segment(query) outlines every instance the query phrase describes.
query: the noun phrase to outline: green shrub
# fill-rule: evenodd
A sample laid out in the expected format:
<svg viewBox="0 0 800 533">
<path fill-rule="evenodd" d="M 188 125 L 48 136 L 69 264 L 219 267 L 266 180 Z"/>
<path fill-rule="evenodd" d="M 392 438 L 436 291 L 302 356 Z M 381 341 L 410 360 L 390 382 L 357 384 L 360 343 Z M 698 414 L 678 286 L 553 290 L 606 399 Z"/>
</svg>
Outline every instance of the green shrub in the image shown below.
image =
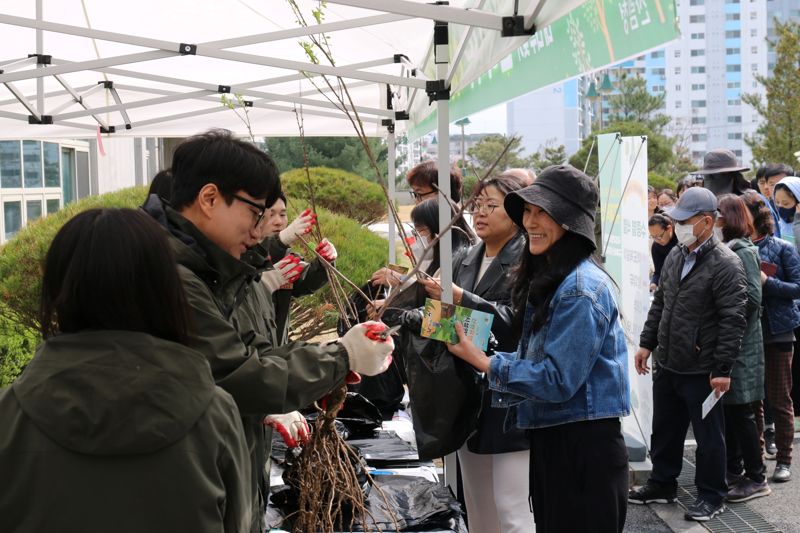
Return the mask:
<svg viewBox="0 0 800 533">
<path fill-rule="evenodd" d="M 651 171 L 648 175 L 648 185 L 652 186 L 657 191 L 665 189 L 670 189 L 674 192 L 677 186 L 674 180 Z"/>
<path fill-rule="evenodd" d="M 32 356 L 40 339 L 38 315 L 43 261 L 52 240 L 61 227 L 76 214 L 91 208 L 106 207 L 138 207 L 145 200 L 146 187 L 135 187 L 97 196 L 88 197 L 67 206 L 61 210 L 29 224 L 0 249 L 0 346 L 0 386 L 11 383 L 19 374 Z"/>
<path fill-rule="evenodd" d="M 21 324 L 32 329 L 38 329 L 38 310 L 43 260 L 52 240 L 61 227 L 71 218 L 78 213 L 92 208 L 105 207 L 120 207 L 135 208 L 143 203 L 146 193 L 146 187 L 135 187 L 97 196 L 91 196 L 69 205 L 55 213 L 29 224 L 0 249 L 0 300 L 8 306 L 19 318 Z"/>
<path fill-rule="evenodd" d="M 355 174 L 341 170 L 324 167 L 314 167 L 309 169 L 314 189 L 314 195 L 317 206 L 358 221 L 363 224 L 375 221 L 386 215 L 386 198 L 380 186 Z M 310 197 L 305 169 L 294 169 L 281 174 L 282 188 L 291 206 L 297 209 L 303 209 L 310 206 Z"/>
<path fill-rule="evenodd" d="M 366 282 L 375 271 L 386 264 L 388 253 L 388 241 L 361 226 L 358 222 L 322 209 L 318 209 L 318 215 L 323 237 L 328 238 L 336 247 L 338 254 L 336 268 L 359 287 Z M 317 335 L 323 331 L 334 327 L 339 316 L 338 310 L 328 284 L 323 289 L 313 294 L 294 300 L 292 314 L 293 339 L 306 340 Z M 315 256 L 299 241 L 293 248 L 297 253 L 301 253 L 308 261 Z M 342 281 L 345 291 L 351 295 L 354 289 Z M 297 215 L 296 211 L 290 210 L 290 220 Z"/>
</svg>

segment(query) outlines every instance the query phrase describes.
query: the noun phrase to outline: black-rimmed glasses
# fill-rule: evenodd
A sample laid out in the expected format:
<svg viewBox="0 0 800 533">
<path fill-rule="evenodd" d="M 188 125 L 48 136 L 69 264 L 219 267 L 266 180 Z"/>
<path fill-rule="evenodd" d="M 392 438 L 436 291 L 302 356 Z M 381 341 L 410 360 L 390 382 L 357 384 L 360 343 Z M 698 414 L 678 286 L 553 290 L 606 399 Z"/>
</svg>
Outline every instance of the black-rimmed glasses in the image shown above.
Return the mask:
<svg viewBox="0 0 800 533">
<path fill-rule="evenodd" d="M 491 215 L 495 209 L 499 207 L 498 205 L 490 204 L 472 203 L 464 212 L 471 215 L 480 214 Z"/>
<path fill-rule="evenodd" d="M 236 194 L 230 195 L 235 199 L 240 201 L 253 207 L 259 211 L 252 213 L 256 219 L 253 227 L 258 227 L 264 219 L 268 207 L 262 204 L 259 204 Z"/>
<path fill-rule="evenodd" d="M 429 191 L 425 192 L 417 192 L 412 190 L 411 195 L 417 200 L 421 200 L 428 196 L 435 194 L 436 194 L 436 191 L 434 190 Z"/>
</svg>

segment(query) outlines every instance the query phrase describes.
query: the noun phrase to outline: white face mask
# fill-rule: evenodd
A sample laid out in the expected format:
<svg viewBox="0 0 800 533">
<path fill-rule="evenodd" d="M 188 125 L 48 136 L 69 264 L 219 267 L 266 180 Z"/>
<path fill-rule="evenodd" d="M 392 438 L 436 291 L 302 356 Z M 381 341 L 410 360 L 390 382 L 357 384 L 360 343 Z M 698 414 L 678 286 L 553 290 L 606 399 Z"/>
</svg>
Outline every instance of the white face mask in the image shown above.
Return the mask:
<svg viewBox="0 0 800 533">
<path fill-rule="evenodd" d="M 724 242 L 724 238 L 722 228 L 715 226 L 713 229 L 713 233 L 716 238 L 721 242 Z"/>
<path fill-rule="evenodd" d="M 675 224 L 675 231 L 676 237 L 679 242 L 685 246 L 690 246 L 696 242 L 697 238 L 693 232 L 695 225 L 705 220 L 706 219 L 702 219 L 694 224 L 690 224 L 678 223 Z"/>
</svg>

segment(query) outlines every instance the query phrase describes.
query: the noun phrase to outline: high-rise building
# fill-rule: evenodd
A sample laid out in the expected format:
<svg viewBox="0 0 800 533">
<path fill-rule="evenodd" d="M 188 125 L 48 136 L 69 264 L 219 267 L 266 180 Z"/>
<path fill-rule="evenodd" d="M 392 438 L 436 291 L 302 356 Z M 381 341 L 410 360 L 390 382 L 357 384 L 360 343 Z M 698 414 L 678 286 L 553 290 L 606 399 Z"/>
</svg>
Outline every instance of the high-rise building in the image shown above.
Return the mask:
<svg viewBox="0 0 800 533">
<path fill-rule="evenodd" d="M 761 119 L 754 109 L 742 101 L 742 93 L 765 94 L 764 88 L 756 79 L 756 74 L 769 75 L 774 65 L 776 55 L 766 40 L 775 38 L 774 18 L 783 21 L 800 18 L 800 0 L 677 0 L 676 5 L 682 39 L 633 60 L 611 67 L 609 71 L 614 79 L 624 72 L 645 77 L 650 93 L 666 95 L 664 113 L 672 118 L 668 133 L 683 137 L 694 161 L 700 163 L 706 151 L 721 147 L 731 149 L 744 163 L 750 163 L 753 154 L 743 139 L 754 133 Z M 549 101 L 547 107 L 530 102 L 548 100 L 543 94 L 551 88 L 534 92 L 508 104 L 509 132 L 515 131 L 524 136 L 526 147 L 533 145 L 526 138 L 536 139 L 542 135 L 538 126 L 572 120 L 573 106 Z M 519 109 L 536 108 L 534 120 L 520 122 L 516 114 Z M 585 116 L 580 124 L 565 126 L 565 130 L 587 133 Z M 556 129 L 549 130 L 559 135 L 558 144 L 573 143 L 572 137 Z M 571 90 L 577 95 L 580 84 L 568 89 L 569 82 L 560 85 L 564 93 Z"/>
</svg>

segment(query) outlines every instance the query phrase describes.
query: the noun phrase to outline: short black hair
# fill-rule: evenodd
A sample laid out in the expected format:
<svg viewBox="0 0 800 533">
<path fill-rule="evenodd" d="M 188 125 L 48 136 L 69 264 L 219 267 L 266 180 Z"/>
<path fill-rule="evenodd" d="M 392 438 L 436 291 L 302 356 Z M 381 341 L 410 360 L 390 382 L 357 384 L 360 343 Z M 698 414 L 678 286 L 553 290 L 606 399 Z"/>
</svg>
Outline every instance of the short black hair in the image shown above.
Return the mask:
<svg viewBox="0 0 800 533">
<path fill-rule="evenodd" d="M 268 204 L 268 208 L 272 208 L 278 200 L 282 200 L 284 202 L 285 206 L 288 206 L 288 202 L 286 197 L 283 191 L 281 191 L 278 195 L 276 199 L 270 204 Z"/>
<path fill-rule="evenodd" d="M 179 210 L 192 204 L 203 187 L 209 183 L 215 184 L 228 202 L 234 201 L 232 195 L 239 191 L 244 191 L 255 199 L 264 200 L 265 205 L 273 204 L 281 191 L 279 172 L 272 158 L 252 144 L 236 138 L 227 130 L 215 129 L 189 138 L 178 146 L 174 154 L 172 165 L 173 182 L 171 203 L 174 208 Z"/>
<path fill-rule="evenodd" d="M 173 177 L 170 169 L 166 169 L 158 172 L 152 179 L 148 193 L 148 196 L 155 194 L 160 198 L 169 202 L 171 202 L 173 182 Z"/>
<path fill-rule="evenodd" d="M 431 233 L 433 237 L 439 234 L 440 229 L 439 222 L 439 203 L 437 198 L 432 198 L 424 201 L 414 207 L 411 212 L 410 216 L 414 225 L 425 226 Z M 453 252 L 473 244 L 471 236 L 472 234 L 463 217 L 460 217 L 451 229 L 451 242 Z M 439 247 L 438 245 L 433 249 L 432 262 L 428 274 L 432 274 L 435 270 L 439 268 Z"/>
<path fill-rule="evenodd" d="M 764 174 L 764 178 L 767 179 L 773 176 L 783 174 L 787 176 L 794 176 L 794 170 L 790 166 L 780 163 L 775 164 L 770 164 L 766 165 Z"/>
<path fill-rule="evenodd" d="M 76 215 L 59 230 L 46 253 L 40 307 L 40 324 L 43 337 L 47 338 L 59 333 L 73 333 L 88 329 L 138 331 L 183 344 L 188 343 L 190 336 L 189 311 L 173 253 L 163 228 L 144 212 L 130 209 L 91 209 Z"/>
</svg>

